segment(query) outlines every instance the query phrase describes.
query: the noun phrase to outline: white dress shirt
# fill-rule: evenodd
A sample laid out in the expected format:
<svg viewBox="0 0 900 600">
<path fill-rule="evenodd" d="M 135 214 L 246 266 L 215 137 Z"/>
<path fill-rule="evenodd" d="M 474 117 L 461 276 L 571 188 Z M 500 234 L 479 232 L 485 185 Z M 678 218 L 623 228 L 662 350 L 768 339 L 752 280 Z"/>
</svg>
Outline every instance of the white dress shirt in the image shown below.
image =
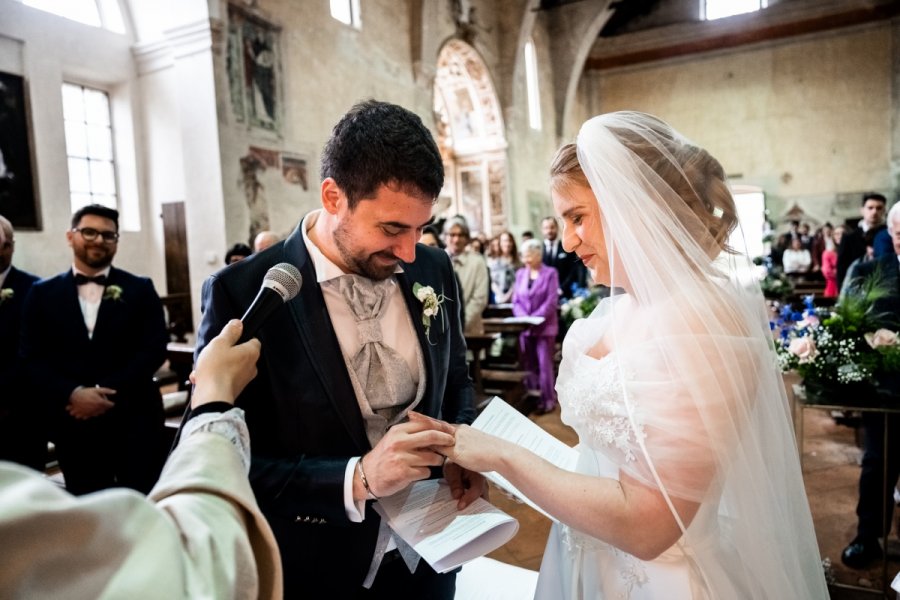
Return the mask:
<svg viewBox="0 0 900 600">
<path fill-rule="evenodd" d="M 358 336 L 355 319 L 349 306 L 339 290 L 338 278 L 347 274 L 324 255 L 308 236 L 308 232 L 315 224 L 322 210 L 317 210 L 308 214 L 301 223 L 302 236 L 314 268 L 317 282 L 320 286 L 340 347 L 345 356 L 353 357 L 361 347 Z M 389 305 L 380 322 L 384 344 L 398 352 L 408 364 L 414 383 L 418 384 L 419 368 L 415 346 L 417 342 L 415 330 L 410 325 L 406 305 L 396 280 L 392 278 Z M 345 470 L 344 489 L 344 503 L 347 516 L 353 522 L 364 521 L 364 501 L 354 502 L 352 493 L 354 473 L 359 456 L 349 460 Z M 395 272 L 403 272 L 399 264 Z"/>
<path fill-rule="evenodd" d="M 77 286 L 80 307 L 83 315 L 89 338 L 92 338 L 93 331 L 95 327 L 97 318 L 105 287 L 96 283 L 90 282 Z M 96 277 L 102 275 L 108 277 L 110 269 L 109 265 L 105 269 L 95 274 Z M 73 265 L 72 269 L 75 275 L 81 274 L 86 276 L 90 275 L 79 270 Z"/>
</svg>

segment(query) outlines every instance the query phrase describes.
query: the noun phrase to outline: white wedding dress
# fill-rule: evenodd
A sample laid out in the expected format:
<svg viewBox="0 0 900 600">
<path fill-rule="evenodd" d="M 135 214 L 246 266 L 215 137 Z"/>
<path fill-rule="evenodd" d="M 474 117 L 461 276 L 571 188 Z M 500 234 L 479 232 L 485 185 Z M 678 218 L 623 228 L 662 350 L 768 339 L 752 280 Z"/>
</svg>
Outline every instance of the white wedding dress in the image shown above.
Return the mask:
<svg viewBox="0 0 900 600">
<path fill-rule="evenodd" d="M 622 111 L 592 118 L 580 129 L 575 147 L 581 179 L 567 154 L 550 170 L 570 175 L 554 179 L 554 202 L 565 216 L 564 239 L 590 263 L 594 277 L 614 292 L 587 318 L 577 320 L 566 334 L 557 382 L 562 420 L 579 434 L 579 473 L 642 485 L 664 503 L 682 535 L 656 559 L 645 561 L 562 523 L 554 526 L 546 547 L 536 595 L 541 600 L 597 599 L 668 600 L 826 600 L 828 595 L 801 473 L 785 390 L 777 366 L 764 301 L 739 237 L 731 234 L 738 218 L 721 164 L 652 115 Z M 599 535 L 627 535 L 602 521 L 610 518 L 597 502 L 590 529 Z M 655 532 L 637 525 L 626 543 L 655 539 Z M 632 516 L 657 507 L 630 506 L 634 496 L 623 501 Z M 581 191 L 587 182 L 598 210 L 594 211 Z"/>
<path fill-rule="evenodd" d="M 535 599 L 555 600 L 603 598 L 642 600 L 667 598 L 676 599 L 704 599 L 709 597 L 698 573 L 693 572 L 688 550 L 677 543 L 653 561 L 643 561 L 606 543 L 557 522 L 552 527 L 544 554 Z M 587 348 L 579 347 L 574 330 L 567 338 L 566 356 L 573 356 L 574 364 L 561 371 L 557 386 L 563 421 L 575 427 L 581 441 L 578 447 L 580 455 L 577 471 L 589 475 L 618 479 L 620 467 L 609 458 L 591 447 L 601 446 L 623 449 L 627 453 L 635 440 L 623 400 L 621 376 L 615 354 L 610 354 L 598 360 L 586 355 Z M 588 320 L 576 322 L 575 327 L 586 325 Z"/>
</svg>

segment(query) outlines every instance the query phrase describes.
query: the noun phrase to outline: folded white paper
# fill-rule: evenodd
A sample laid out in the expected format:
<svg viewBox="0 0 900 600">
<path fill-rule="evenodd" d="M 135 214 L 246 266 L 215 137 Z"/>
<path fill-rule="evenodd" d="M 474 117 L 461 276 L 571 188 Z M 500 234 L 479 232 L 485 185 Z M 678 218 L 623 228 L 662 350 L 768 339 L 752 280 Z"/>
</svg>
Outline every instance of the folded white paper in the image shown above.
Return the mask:
<svg viewBox="0 0 900 600">
<path fill-rule="evenodd" d="M 518 530 L 518 521 L 480 497 L 462 511 L 457 508 L 458 500 L 453 499 L 449 485 L 443 480 L 418 481 L 405 490 L 392 496 L 383 498 L 374 504 L 374 508 L 395 532 L 414 549 L 436 571 L 442 573 L 450 571 L 471 560 L 487 554 L 510 540 Z"/>
<path fill-rule="evenodd" d="M 508 441 L 527 449 L 561 469 L 575 471 L 579 455 L 578 451 L 554 437 L 500 398 L 495 396 L 490 401 L 485 408 L 472 424 L 472 427 Z M 552 519 L 556 520 L 533 502 L 501 475 L 495 472 L 490 472 L 483 475 L 504 490 L 520 499 L 531 507 Z"/>
</svg>

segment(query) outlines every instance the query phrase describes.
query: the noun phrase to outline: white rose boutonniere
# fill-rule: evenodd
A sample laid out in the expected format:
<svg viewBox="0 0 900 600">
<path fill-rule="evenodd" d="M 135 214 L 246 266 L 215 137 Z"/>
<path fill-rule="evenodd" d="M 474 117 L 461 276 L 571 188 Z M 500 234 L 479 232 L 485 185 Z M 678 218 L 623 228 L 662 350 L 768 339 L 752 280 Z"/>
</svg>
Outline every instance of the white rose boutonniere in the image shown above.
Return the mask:
<svg viewBox="0 0 900 600">
<path fill-rule="evenodd" d="M 4 288 L 0 290 L 0 306 L 7 301 L 13 299 L 14 295 L 14 290 L 11 288 Z"/>
<path fill-rule="evenodd" d="M 103 296 L 103 300 L 121 301 L 121 298 L 123 291 L 121 287 L 117 285 L 110 285 L 105 288 Z"/>
<path fill-rule="evenodd" d="M 423 304 L 422 323 L 425 329 L 426 338 L 430 335 L 431 319 L 438 316 L 440 312 L 442 303 L 446 300 L 446 296 L 442 294 L 438 295 L 431 286 L 424 286 L 418 283 L 414 283 L 413 288 L 413 292 L 417 299 Z"/>
</svg>

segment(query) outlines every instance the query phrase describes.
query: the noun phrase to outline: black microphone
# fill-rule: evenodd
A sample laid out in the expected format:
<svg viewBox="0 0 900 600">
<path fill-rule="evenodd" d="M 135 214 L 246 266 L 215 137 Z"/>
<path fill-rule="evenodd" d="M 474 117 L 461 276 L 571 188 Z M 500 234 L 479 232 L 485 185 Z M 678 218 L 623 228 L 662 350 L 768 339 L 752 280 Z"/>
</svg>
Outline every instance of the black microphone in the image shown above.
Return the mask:
<svg viewBox="0 0 900 600">
<path fill-rule="evenodd" d="M 291 264 L 283 262 L 271 267 L 267 272 L 263 280 L 260 290 L 250 306 L 242 317 L 243 331 L 238 343 L 244 343 L 255 336 L 267 318 L 280 306 L 297 296 L 301 288 L 302 282 L 302 277 L 298 269 Z"/>
</svg>

